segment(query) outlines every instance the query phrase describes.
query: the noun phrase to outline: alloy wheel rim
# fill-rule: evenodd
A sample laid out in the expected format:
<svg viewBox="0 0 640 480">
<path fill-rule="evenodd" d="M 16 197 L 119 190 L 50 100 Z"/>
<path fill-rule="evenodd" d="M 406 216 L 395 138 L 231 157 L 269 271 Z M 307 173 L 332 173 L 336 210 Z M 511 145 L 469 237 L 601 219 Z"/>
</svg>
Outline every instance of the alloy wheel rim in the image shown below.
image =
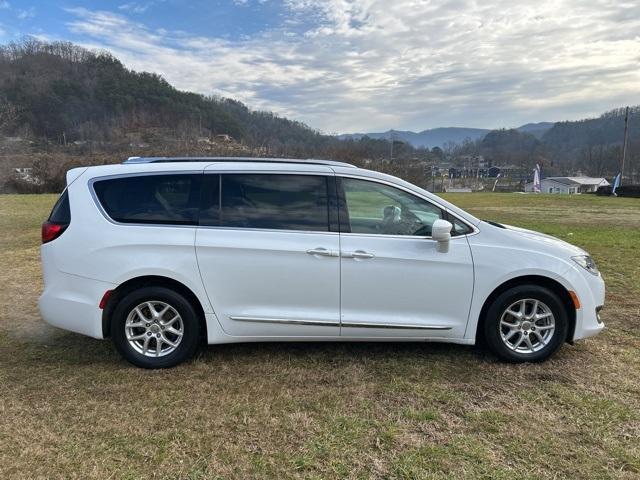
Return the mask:
<svg viewBox="0 0 640 480">
<path fill-rule="evenodd" d="M 505 309 L 500 319 L 499 330 L 502 341 L 510 350 L 522 354 L 532 354 L 541 350 L 549 344 L 555 332 L 555 318 L 551 309 L 543 301 L 527 298 L 518 300 Z"/>
<path fill-rule="evenodd" d="M 160 357 L 168 355 L 175 351 L 181 342 L 184 334 L 184 324 L 180 315 L 175 308 L 165 302 L 154 300 L 144 302 L 134 307 L 128 315 L 125 324 L 125 335 L 130 346 L 137 352 L 148 357 Z"/>
</svg>

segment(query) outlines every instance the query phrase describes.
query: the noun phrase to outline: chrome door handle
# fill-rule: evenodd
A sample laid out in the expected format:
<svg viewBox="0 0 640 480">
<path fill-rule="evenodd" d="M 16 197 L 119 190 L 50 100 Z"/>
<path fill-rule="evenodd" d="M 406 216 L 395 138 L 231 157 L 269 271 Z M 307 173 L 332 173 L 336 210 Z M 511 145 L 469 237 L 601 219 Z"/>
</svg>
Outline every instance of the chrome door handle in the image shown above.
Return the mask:
<svg viewBox="0 0 640 480">
<path fill-rule="evenodd" d="M 375 255 L 371 253 L 366 252 L 362 250 L 357 250 L 353 252 L 351 252 L 343 253 L 343 257 L 347 258 L 362 259 L 370 259 L 375 257 Z"/>
<path fill-rule="evenodd" d="M 319 248 L 311 249 L 307 250 L 306 253 L 312 255 L 322 256 L 333 257 L 338 257 L 338 252 L 330 250 L 326 250 L 328 249 L 321 247 L 317 247 Z"/>
</svg>

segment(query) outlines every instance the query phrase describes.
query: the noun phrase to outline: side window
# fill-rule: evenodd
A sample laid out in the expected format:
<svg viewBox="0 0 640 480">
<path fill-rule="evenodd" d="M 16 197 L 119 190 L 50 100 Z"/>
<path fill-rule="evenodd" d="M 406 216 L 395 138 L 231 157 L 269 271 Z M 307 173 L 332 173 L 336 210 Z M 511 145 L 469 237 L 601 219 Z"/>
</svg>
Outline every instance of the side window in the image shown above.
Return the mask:
<svg viewBox="0 0 640 480">
<path fill-rule="evenodd" d="M 222 174 L 221 179 L 221 201 L 218 218 L 215 213 L 202 216 L 201 225 L 217 225 L 226 227 L 316 231 L 329 231 L 328 185 L 326 176 L 312 175 L 264 174 Z"/>
<path fill-rule="evenodd" d="M 161 175 L 139 175 L 95 181 L 93 186 L 99 201 L 106 212 L 114 221 L 125 223 L 185 225 L 197 225 L 198 217 L 202 174 L 163 174 Z"/>
<path fill-rule="evenodd" d="M 48 219 L 50 221 L 59 224 L 64 224 L 68 225 L 71 219 L 70 206 L 69 201 L 68 192 L 66 188 L 57 201 L 52 210 Z"/>
<path fill-rule="evenodd" d="M 341 178 L 346 202 L 347 218 L 351 233 L 420 236 L 431 236 L 431 228 L 436 219 L 443 218 L 443 211 L 429 202 L 397 188 L 374 182 L 363 180 L 347 178 Z"/>
<path fill-rule="evenodd" d="M 448 220 L 452 223 L 453 227 L 451 234 L 454 236 L 460 235 L 464 235 L 472 233 L 473 229 L 461 221 L 454 217 L 450 215 Z"/>
</svg>

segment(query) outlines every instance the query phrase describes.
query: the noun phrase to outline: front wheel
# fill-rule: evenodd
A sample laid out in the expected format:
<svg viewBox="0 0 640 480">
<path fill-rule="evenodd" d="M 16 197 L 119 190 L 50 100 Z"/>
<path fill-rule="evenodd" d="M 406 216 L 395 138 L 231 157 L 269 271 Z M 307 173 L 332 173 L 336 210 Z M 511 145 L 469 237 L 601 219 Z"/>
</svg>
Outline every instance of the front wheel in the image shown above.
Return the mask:
<svg viewBox="0 0 640 480">
<path fill-rule="evenodd" d="M 536 362 L 545 360 L 558 350 L 566 339 L 568 328 L 568 317 L 566 309 L 556 294 L 549 289 L 535 285 L 524 285 L 509 289 L 498 296 L 488 309 L 484 325 L 484 337 L 490 350 L 504 360 L 512 362 Z"/>
<path fill-rule="evenodd" d="M 200 325 L 196 312 L 190 302 L 177 292 L 163 287 L 145 287 L 128 294 L 120 301 L 114 311 L 111 326 L 111 335 L 116 348 L 130 363 L 143 368 L 167 368 L 172 367 L 192 357 L 199 345 L 200 333 Z"/>
</svg>

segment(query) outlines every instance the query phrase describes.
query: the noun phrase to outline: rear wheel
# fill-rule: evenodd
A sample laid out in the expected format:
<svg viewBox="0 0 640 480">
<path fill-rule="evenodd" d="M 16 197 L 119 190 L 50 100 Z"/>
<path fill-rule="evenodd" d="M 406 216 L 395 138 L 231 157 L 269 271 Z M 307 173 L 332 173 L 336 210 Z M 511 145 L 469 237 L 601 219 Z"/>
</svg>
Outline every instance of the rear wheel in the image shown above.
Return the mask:
<svg viewBox="0 0 640 480">
<path fill-rule="evenodd" d="M 114 311 L 111 326 L 111 335 L 116 348 L 128 361 L 137 366 L 145 368 L 167 368 L 172 367 L 192 357 L 198 347 L 200 335 L 200 325 L 196 312 L 190 302 L 177 292 L 164 287 L 145 287 L 128 294 L 120 301 Z"/>
<path fill-rule="evenodd" d="M 534 285 L 524 285 L 509 289 L 498 296 L 488 310 L 484 325 L 484 335 L 486 343 L 490 350 L 502 359 L 512 362 L 536 362 L 545 360 L 559 349 L 566 339 L 568 327 L 568 317 L 565 307 L 556 294 L 547 288 Z"/>
</svg>

